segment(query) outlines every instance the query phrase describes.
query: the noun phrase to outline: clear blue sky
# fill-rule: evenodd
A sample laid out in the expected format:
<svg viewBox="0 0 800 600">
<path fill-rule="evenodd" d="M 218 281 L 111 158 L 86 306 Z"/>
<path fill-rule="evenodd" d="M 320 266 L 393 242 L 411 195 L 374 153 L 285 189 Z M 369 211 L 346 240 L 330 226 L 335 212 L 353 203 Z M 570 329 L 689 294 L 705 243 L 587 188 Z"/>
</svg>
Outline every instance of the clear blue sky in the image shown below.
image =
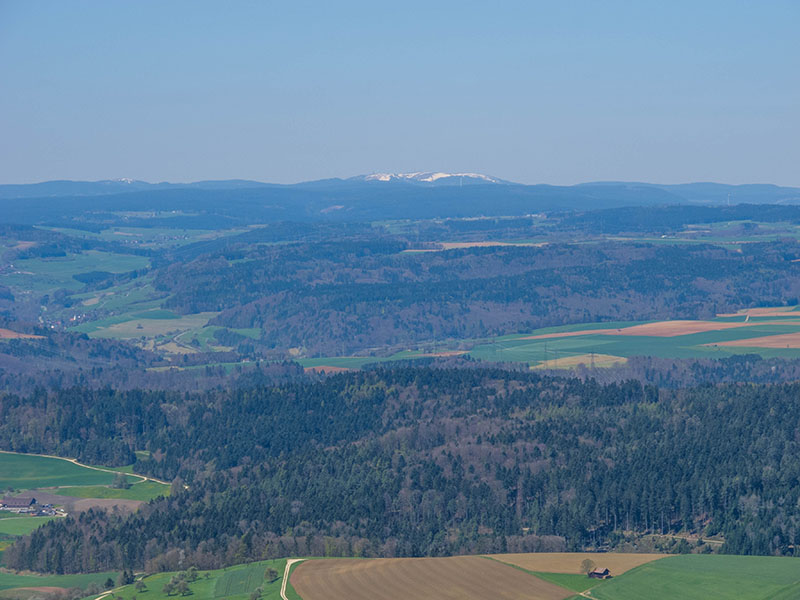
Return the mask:
<svg viewBox="0 0 800 600">
<path fill-rule="evenodd" d="M 476 171 L 526 183 L 568 184 L 596 180 L 763 182 L 800 186 L 800 1 L 705 1 L 398 2 L 300 2 L 58 1 L 0 0 L 0 183 L 127 177 L 152 181 L 239 178 L 286 182 L 381 171 Z"/>
</svg>

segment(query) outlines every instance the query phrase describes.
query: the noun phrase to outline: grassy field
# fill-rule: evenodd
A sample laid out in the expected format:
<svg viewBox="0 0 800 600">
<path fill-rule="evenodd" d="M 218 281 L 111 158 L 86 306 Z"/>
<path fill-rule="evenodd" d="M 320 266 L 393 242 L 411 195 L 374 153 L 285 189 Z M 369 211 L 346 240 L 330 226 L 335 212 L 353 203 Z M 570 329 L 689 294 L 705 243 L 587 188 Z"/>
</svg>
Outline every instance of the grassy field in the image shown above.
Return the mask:
<svg viewBox="0 0 800 600">
<path fill-rule="evenodd" d="M 193 600 L 213 600 L 217 599 L 236 600 L 249 600 L 250 593 L 259 586 L 263 588 L 262 600 L 280 600 L 280 589 L 285 567 L 285 558 L 229 567 L 225 569 L 201 572 L 197 581 L 189 584 Z M 148 590 L 138 593 L 131 584 L 116 591 L 116 596 L 126 600 L 131 600 L 135 595 L 138 600 L 174 600 L 176 595 L 168 596 L 162 591 L 165 583 L 169 581 L 175 573 L 161 573 L 144 578 Z M 270 583 L 264 580 L 265 570 L 271 566 L 279 573 L 278 579 Z"/>
<path fill-rule="evenodd" d="M 131 485 L 128 489 L 116 489 L 108 487 L 114 480 L 116 473 L 101 471 L 75 464 L 67 460 L 33 455 L 0 452 L 0 488 L 13 488 L 18 490 L 54 487 L 53 494 L 78 498 L 124 499 L 147 501 L 158 496 L 169 494 L 169 486 L 153 481 L 146 481 L 137 475 L 128 475 L 127 479 Z M 115 472 L 130 473 L 132 467 L 108 468 Z"/>
<path fill-rule="evenodd" d="M 498 600 L 562 600 L 573 595 L 573 591 L 533 576 L 520 569 L 478 556 L 461 556 L 444 558 L 364 559 L 332 559 L 312 560 L 301 563 L 291 574 L 291 583 L 303 600 L 373 600 L 377 598 L 413 598 L 417 600 L 482 600 L 489 597 Z"/>
<path fill-rule="evenodd" d="M 145 268 L 149 265 L 149 259 L 139 256 L 89 250 L 79 254 L 69 254 L 64 257 L 34 258 L 15 261 L 13 272 L 0 276 L 0 284 L 36 292 L 44 292 L 61 288 L 76 290 L 82 288 L 83 284 L 73 278 L 74 275 L 96 271 L 104 271 L 114 273 L 122 273 Z"/>
<path fill-rule="evenodd" d="M 192 243 L 210 240 L 246 232 L 248 228 L 221 230 L 186 229 L 176 228 L 115 227 L 96 232 L 85 231 L 67 228 L 43 227 L 42 228 L 79 238 L 123 243 L 143 248 L 163 248 L 176 247 Z"/>
<path fill-rule="evenodd" d="M 709 322 L 736 327 L 677 335 L 629 335 L 624 330 L 646 323 L 593 323 L 536 330 L 524 335 L 507 336 L 475 346 L 469 353 L 472 357 L 487 361 L 525 362 L 531 365 L 552 368 L 573 368 L 579 363 L 590 366 L 594 354 L 595 367 L 610 366 L 631 356 L 644 355 L 668 358 L 721 358 L 741 354 L 752 353 L 767 357 L 800 358 L 800 347 L 766 347 L 763 337 L 800 333 L 800 311 L 797 315 L 765 316 L 752 316 L 745 323 L 745 315 L 737 316 L 719 317 Z M 553 334 L 586 331 L 586 333 L 567 337 L 544 337 Z M 597 333 L 597 330 L 619 330 L 620 334 Z M 735 342 L 742 345 L 726 346 L 726 342 Z M 794 312 L 792 306 L 781 310 Z M 753 345 L 747 345 L 747 340 L 754 340 Z"/>
<path fill-rule="evenodd" d="M 78 587 L 83 588 L 94 582 L 101 586 L 109 577 L 115 581 L 119 573 L 117 572 L 109 572 L 90 574 L 62 575 L 21 575 L 10 573 L 0 572 L 0 590 L 8 590 L 13 588 L 28 587 L 39 587 L 48 586 L 66 588 Z"/>
<path fill-rule="evenodd" d="M 182 316 L 156 307 L 145 311 L 126 313 L 121 315 L 76 326 L 71 330 L 80 333 L 86 333 L 91 337 L 97 337 L 118 339 L 155 338 L 175 332 L 181 333 L 191 330 L 197 330 L 205 326 L 210 318 L 218 314 L 212 312 L 192 314 Z"/>
<path fill-rule="evenodd" d="M 17 489 L 32 489 L 41 487 L 64 486 L 97 485 L 106 485 L 111 484 L 114 478 L 114 474 L 100 471 L 77 465 L 66 460 L 32 455 L 19 454 L 0 452 L 0 489 L 12 488 Z"/>
<path fill-rule="evenodd" d="M 0 535 L 19 536 L 25 536 L 45 523 L 57 517 L 41 517 L 19 516 L 17 517 L 0 518 Z"/>
<path fill-rule="evenodd" d="M 800 559 L 796 558 L 713 555 L 684 555 L 670 557 L 635 568 L 624 575 L 601 583 L 591 590 L 591 597 L 600 600 L 639 600 L 643 598 L 650 600 L 726 600 L 734 598 L 738 600 L 786 600 L 800 598 Z"/>
<path fill-rule="evenodd" d="M 54 491 L 57 495 L 79 498 L 123 499 L 147 501 L 160 496 L 168 496 L 170 490 L 169 486 L 153 481 L 141 481 L 132 485 L 127 489 L 118 489 L 102 486 L 61 487 Z"/>
</svg>

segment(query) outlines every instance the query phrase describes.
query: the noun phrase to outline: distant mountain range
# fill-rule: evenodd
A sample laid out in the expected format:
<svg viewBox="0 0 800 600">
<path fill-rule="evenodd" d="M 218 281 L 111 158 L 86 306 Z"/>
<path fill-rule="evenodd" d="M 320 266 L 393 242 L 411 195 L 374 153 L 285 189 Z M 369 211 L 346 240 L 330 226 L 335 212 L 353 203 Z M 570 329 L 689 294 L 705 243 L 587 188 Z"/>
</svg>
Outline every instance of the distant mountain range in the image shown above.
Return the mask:
<svg viewBox="0 0 800 600">
<path fill-rule="evenodd" d="M 465 184 L 512 184 L 512 182 L 507 181 L 483 174 L 473 173 L 418 172 L 411 173 L 375 173 L 367 175 L 361 175 L 350 178 L 351 181 L 404 182 L 422 184 L 445 185 L 456 185 L 461 186 Z"/>
<path fill-rule="evenodd" d="M 336 178 L 285 185 L 243 180 L 202 181 L 190 183 L 154 183 L 125 179 L 90 182 L 72 181 L 52 181 L 34 184 L 0 185 L 0 223 L 66 225 L 135 224 L 141 218 L 120 213 L 148 212 L 175 214 L 169 217 L 172 225 L 178 217 L 185 227 L 203 228 L 213 226 L 285 221 L 362 221 L 520 215 L 559 211 L 581 211 L 612 208 L 680 205 L 719 206 L 739 204 L 800 205 L 800 189 L 763 184 L 737 185 L 698 183 L 667 185 L 633 182 L 595 182 L 571 186 L 523 185 L 476 173 L 415 172 L 411 173 L 376 173 L 343 179 Z M 156 224 L 151 214 L 145 226 Z"/>
</svg>

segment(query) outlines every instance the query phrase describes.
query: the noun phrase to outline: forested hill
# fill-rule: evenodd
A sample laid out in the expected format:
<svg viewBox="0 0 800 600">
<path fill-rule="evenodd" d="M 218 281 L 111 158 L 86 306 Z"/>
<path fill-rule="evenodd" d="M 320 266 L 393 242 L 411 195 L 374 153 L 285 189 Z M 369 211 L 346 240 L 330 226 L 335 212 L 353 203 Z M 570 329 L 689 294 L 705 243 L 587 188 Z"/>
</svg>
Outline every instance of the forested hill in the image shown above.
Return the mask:
<svg viewBox="0 0 800 600">
<path fill-rule="evenodd" d="M 27 398 L 6 396 L 0 404 L 0 445 L 6 449 L 95 455 L 122 463 L 134 449 L 149 449 L 151 458 L 135 464 L 135 471 L 178 480 L 171 498 L 153 501 L 131 516 L 93 512 L 52 522 L 7 550 L 3 558 L 10 567 L 61 572 L 126 568 L 174 569 L 180 559 L 204 569 L 263 557 L 311 554 L 385 556 L 556 549 L 614 546 L 625 532 L 724 534 L 726 552 L 790 554 L 798 543 L 800 517 L 800 413 L 795 409 L 800 384 L 706 386 L 669 392 L 631 382 L 608 385 L 508 371 L 401 367 L 343 374 L 312 383 L 191 394 L 73 390 L 42 392 Z"/>
</svg>

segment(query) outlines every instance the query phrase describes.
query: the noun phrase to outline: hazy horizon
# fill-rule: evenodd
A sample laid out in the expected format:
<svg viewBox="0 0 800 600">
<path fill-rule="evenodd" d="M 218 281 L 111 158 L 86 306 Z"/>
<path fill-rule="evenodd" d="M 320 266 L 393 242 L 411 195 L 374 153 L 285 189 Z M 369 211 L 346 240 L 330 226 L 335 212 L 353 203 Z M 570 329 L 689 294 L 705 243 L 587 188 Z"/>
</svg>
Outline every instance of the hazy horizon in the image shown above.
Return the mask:
<svg viewBox="0 0 800 600">
<path fill-rule="evenodd" d="M 701 3 L 506 3 L 490 10 L 478 4 L 450 2 L 385 6 L 362 2 L 269 4 L 244 2 L 223 7 L 207 2 L 68 3 L 3 1 L 0 7 L 0 73 L 6 92 L 0 96 L 0 183 L 17 184 L 65 179 L 88 181 L 121 178 L 177 182 L 229 179 L 290 183 L 384 171 L 406 172 L 430 169 L 477 172 L 520 183 L 563 185 L 601 181 L 764 183 L 800 187 L 798 139 L 800 124 L 800 46 L 794 26 L 800 19 L 800 5 L 790 1 L 751 6 L 715 1 Z"/>
<path fill-rule="evenodd" d="M 207 178 L 187 180 L 165 180 L 155 181 L 125 177 L 108 177 L 97 179 L 69 179 L 65 178 L 18 182 L 0 182 L 0 186 L 5 185 L 32 185 L 57 182 L 61 181 L 80 183 L 120 182 L 127 180 L 154 185 L 164 184 L 183 185 L 206 182 L 240 181 L 263 184 L 282 185 L 294 185 L 329 180 L 346 180 L 378 172 L 350 174 L 349 175 L 281 182 L 237 177 L 228 177 L 221 179 L 211 179 Z M 507 180 L 504 183 L 526 185 L 547 185 L 557 187 L 566 187 L 596 184 L 637 184 L 663 186 L 686 185 L 700 185 L 704 184 L 737 186 L 746 185 L 773 185 L 779 187 L 800 188 L 800 185 L 782 185 L 767 181 L 750 181 L 738 183 L 733 183 L 725 181 L 651 181 L 633 180 L 596 180 L 562 184 L 543 181 L 526 182 Z M 490 173 L 477 172 L 484 175 L 494 175 Z M 400 173 L 398 170 L 390 173 Z"/>
</svg>

